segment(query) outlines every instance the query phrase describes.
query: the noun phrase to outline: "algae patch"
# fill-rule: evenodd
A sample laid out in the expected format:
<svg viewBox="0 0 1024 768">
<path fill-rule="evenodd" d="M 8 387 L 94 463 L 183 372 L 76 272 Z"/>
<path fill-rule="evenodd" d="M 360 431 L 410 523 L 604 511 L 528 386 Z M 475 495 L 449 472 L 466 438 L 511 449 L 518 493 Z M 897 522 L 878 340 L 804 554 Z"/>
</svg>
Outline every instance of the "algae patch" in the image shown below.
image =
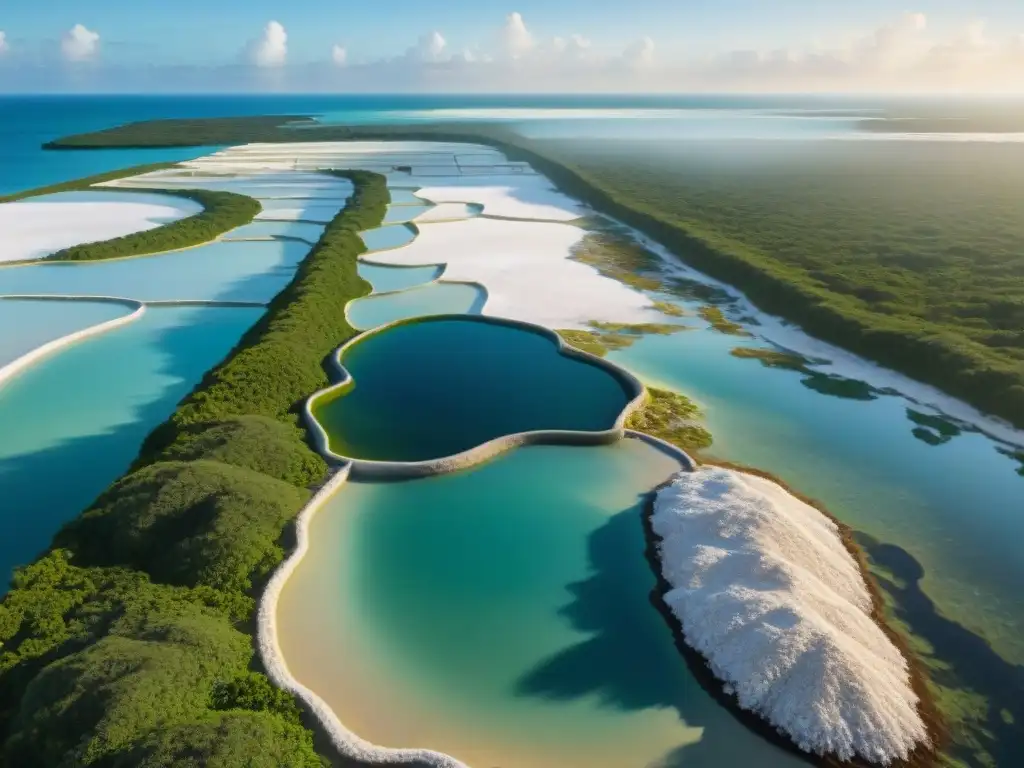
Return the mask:
<svg viewBox="0 0 1024 768">
<path fill-rule="evenodd" d="M 774 349 L 741 347 L 736 347 L 729 352 L 732 356 L 743 359 L 755 359 L 760 361 L 763 366 L 770 368 L 777 368 L 807 373 L 806 367 L 809 361 L 801 355 Z"/>
<path fill-rule="evenodd" d="M 668 335 L 688 330 L 687 326 L 653 323 L 631 324 L 595 322 L 590 322 L 591 330 L 580 330 L 564 329 L 556 331 L 566 343 L 576 348 L 599 357 L 604 357 L 611 351 L 627 348 L 645 335 Z"/>
<path fill-rule="evenodd" d="M 603 275 L 616 280 L 639 290 L 656 291 L 662 288 L 662 280 L 659 274 L 661 267 L 661 261 L 657 255 L 644 248 L 633 239 L 608 231 L 588 233 L 572 250 L 572 259 L 593 267 Z"/>
<path fill-rule="evenodd" d="M 709 323 L 712 329 L 723 334 L 738 336 L 751 336 L 741 325 L 727 318 L 719 307 L 711 305 L 706 305 L 697 310 L 700 317 Z"/>
<path fill-rule="evenodd" d="M 649 396 L 643 407 L 629 416 L 625 424 L 626 428 L 645 433 L 666 441 L 689 452 L 695 452 L 710 447 L 712 443 L 712 434 L 698 422 L 701 415 L 700 410 L 693 402 L 683 395 L 671 391 L 648 387 Z"/>
</svg>

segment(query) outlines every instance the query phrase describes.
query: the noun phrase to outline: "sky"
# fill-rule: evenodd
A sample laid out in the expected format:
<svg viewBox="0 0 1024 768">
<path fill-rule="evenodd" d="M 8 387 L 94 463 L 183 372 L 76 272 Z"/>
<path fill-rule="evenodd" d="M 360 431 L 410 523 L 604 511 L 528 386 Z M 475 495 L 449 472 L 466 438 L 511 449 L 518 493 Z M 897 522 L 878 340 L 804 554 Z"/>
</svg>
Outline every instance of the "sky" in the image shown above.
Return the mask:
<svg viewBox="0 0 1024 768">
<path fill-rule="evenodd" d="M 34 3 L 0 0 L 0 92 L 197 92 L 201 91 L 390 92 L 1024 92 L 1024 0 L 928 0 L 909 7 L 892 0 L 628 0 L 395 0 L 288 0 L 176 0 L 172 4 L 145 0 L 50 0 Z"/>
</svg>

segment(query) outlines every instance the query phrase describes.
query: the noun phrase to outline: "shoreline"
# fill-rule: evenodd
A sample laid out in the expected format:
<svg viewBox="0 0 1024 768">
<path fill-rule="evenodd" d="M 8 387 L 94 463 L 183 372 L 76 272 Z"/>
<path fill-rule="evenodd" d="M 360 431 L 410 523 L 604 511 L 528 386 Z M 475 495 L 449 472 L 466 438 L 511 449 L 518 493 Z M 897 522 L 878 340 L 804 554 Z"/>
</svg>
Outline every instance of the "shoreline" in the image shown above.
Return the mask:
<svg viewBox="0 0 1024 768">
<path fill-rule="evenodd" d="M 949 741 L 947 727 L 927 686 L 928 677 L 923 664 L 909 648 L 903 636 L 890 626 L 884 615 L 884 604 L 880 589 L 868 567 L 867 556 L 855 540 L 853 529 L 831 514 L 822 503 L 796 491 L 774 474 L 736 463 L 703 459 L 697 466 L 713 466 L 759 477 L 773 482 L 796 498 L 812 507 L 837 526 L 839 539 L 856 564 L 871 598 L 872 606 L 870 618 L 893 644 L 906 662 L 911 688 L 918 697 L 918 712 L 926 727 L 930 743 L 919 745 L 907 760 L 893 760 L 883 768 L 938 768 L 941 764 L 941 750 Z M 702 688 L 743 724 L 768 741 L 816 766 L 823 768 L 880 768 L 882 764 L 859 759 L 842 761 L 830 755 L 818 755 L 801 750 L 793 740 L 757 713 L 740 707 L 735 694 L 725 692 L 725 683 L 714 675 L 705 657 L 687 643 L 681 622 L 663 599 L 672 588 L 663 574 L 660 552 L 661 539 L 653 530 L 652 519 L 656 495 L 669 481 L 650 492 L 644 502 L 642 517 L 646 545 L 645 556 L 658 583 L 650 595 L 651 604 L 663 617 L 687 666 Z"/>
<path fill-rule="evenodd" d="M 71 296 L 19 295 L 0 296 L 0 301 L 10 300 L 15 301 L 79 301 L 121 304 L 133 310 L 129 314 L 91 326 L 53 340 L 33 349 L 0 368 L 0 388 L 45 358 L 82 341 L 132 323 L 141 318 L 146 312 L 146 303 L 122 297 Z"/>
</svg>

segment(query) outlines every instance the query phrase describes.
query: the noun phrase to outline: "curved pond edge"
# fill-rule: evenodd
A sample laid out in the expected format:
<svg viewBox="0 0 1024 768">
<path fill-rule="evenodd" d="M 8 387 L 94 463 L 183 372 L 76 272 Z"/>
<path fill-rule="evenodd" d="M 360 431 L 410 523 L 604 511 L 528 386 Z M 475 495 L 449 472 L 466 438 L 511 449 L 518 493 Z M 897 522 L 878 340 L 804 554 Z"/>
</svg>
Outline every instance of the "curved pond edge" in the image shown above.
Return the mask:
<svg viewBox="0 0 1024 768">
<path fill-rule="evenodd" d="M 885 768 L 936 768 L 940 763 L 939 752 L 948 741 L 947 726 L 928 687 L 928 674 L 918 657 L 910 648 L 906 639 L 890 625 L 885 615 L 885 604 L 880 587 L 870 572 L 867 555 L 856 541 L 854 529 L 840 520 L 820 502 L 799 492 L 774 474 L 731 462 L 706 460 L 701 465 L 721 468 L 769 480 L 796 498 L 810 506 L 835 525 L 841 542 L 856 564 L 871 599 L 870 617 L 905 660 L 910 684 L 918 699 L 918 713 L 926 726 L 929 742 L 919 744 L 907 760 L 891 760 Z M 665 597 L 673 588 L 663 574 L 660 544 L 662 540 L 653 529 L 652 521 L 657 493 L 672 482 L 671 478 L 646 496 L 641 513 L 645 544 L 644 555 L 656 581 L 649 600 L 671 631 L 675 645 L 692 675 L 704 691 L 748 729 L 770 743 L 815 765 L 827 768 L 877 768 L 882 764 L 859 758 L 842 762 L 832 755 L 819 755 L 802 750 L 792 739 L 759 714 L 741 707 L 735 694 L 726 690 L 726 684 L 714 675 L 706 658 L 687 642 L 681 620 L 666 603 Z M 642 433 L 634 433 L 647 441 L 665 442 Z M 690 472 L 700 466 L 691 460 Z"/>
<path fill-rule="evenodd" d="M 405 318 L 406 321 L 434 319 L 441 317 L 476 317 L 482 314 L 490 298 L 490 294 L 486 286 L 482 283 L 474 281 L 456 280 L 442 280 L 443 269 L 433 278 L 426 282 L 405 288 L 370 294 L 347 302 L 344 309 L 345 318 L 351 326 L 362 333 L 378 330 L 394 324 L 394 322 L 374 328 L 361 328 L 353 322 L 349 314 L 351 307 L 359 302 L 365 302 L 412 292 L 439 285 L 461 285 L 477 289 L 483 297 L 477 314 L 467 315 L 453 315 L 449 313 L 442 315 L 420 315 L 410 318 Z"/>
<path fill-rule="evenodd" d="M 286 583 L 302 562 L 310 548 L 310 527 L 316 514 L 352 476 L 353 462 L 348 462 L 340 466 L 300 512 L 295 521 L 295 547 L 286 559 L 275 570 L 262 593 L 257 611 L 257 637 L 258 651 L 266 673 L 274 684 L 298 698 L 315 719 L 317 729 L 323 734 L 342 757 L 371 765 L 400 765 L 413 763 L 431 768 L 470 768 L 470 766 L 445 753 L 424 749 L 383 747 L 363 739 L 346 727 L 331 707 L 316 693 L 297 680 L 288 668 L 278 638 L 277 605 Z M 642 441 L 678 460 L 683 470 L 692 471 L 697 465 L 686 452 L 657 438 L 631 430 L 622 430 L 623 437 Z M 456 471 L 461 465 L 439 470 Z"/>
<path fill-rule="evenodd" d="M 0 387 L 41 360 L 76 343 L 131 323 L 141 318 L 146 310 L 146 303 L 128 298 L 105 296 L 86 296 L 27 295 L 16 295 L 0 296 L 0 301 L 66 301 L 121 304 L 132 310 L 129 314 L 90 326 L 46 343 L 24 354 L 0 369 Z"/>
<path fill-rule="evenodd" d="M 640 380 L 617 365 L 566 344 L 557 333 L 545 327 L 523 321 L 480 315 L 449 314 L 399 320 L 362 333 L 339 347 L 330 357 L 338 379 L 336 383 L 315 393 L 303 405 L 303 417 L 312 435 L 314 446 L 330 463 L 351 465 L 352 476 L 362 479 L 407 479 L 447 473 L 479 464 L 518 446 L 538 444 L 583 445 L 600 445 L 613 443 L 625 437 L 625 420 L 646 402 L 647 392 Z M 325 396 L 342 392 L 353 385 L 354 380 L 342 363 L 345 352 L 373 336 L 403 325 L 454 320 L 499 325 L 543 336 L 554 344 L 558 354 L 599 368 L 617 380 L 632 397 L 622 410 L 611 428 L 600 431 L 554 430 L 535 430 L 496 437 L 480 445 L 450 456 L 413 462 L 367 460 L 349 457 L 332 452 L 328 434 L 313 413 L 314 403 Z"/>
</svg>

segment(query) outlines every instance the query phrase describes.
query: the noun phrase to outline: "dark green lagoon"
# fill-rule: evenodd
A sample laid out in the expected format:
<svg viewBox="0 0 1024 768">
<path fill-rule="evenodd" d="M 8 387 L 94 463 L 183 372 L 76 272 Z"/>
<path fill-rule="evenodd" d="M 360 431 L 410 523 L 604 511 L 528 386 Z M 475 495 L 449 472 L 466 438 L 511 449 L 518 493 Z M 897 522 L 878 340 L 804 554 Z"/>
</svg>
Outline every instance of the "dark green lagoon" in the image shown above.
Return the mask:
<svg viewBox="0 0 1024 768">
<path fill-rule="evenodd" d="M 349 348 L 341 361 L 355 381 L 352 388 L 314 403 L 314 414 L 329 434 L 331 449 L 340 455 L 370 460 L 417 461 L 454 455 L 506 434 L 545 429 L 600 431 L 610 429 L 632 397 L 622 381 L 601 367 L 559 353 L 553 339 L 531 330 L 481 320 L 441 318 L 404 324 L 371 336 Z"/>
</svg>

